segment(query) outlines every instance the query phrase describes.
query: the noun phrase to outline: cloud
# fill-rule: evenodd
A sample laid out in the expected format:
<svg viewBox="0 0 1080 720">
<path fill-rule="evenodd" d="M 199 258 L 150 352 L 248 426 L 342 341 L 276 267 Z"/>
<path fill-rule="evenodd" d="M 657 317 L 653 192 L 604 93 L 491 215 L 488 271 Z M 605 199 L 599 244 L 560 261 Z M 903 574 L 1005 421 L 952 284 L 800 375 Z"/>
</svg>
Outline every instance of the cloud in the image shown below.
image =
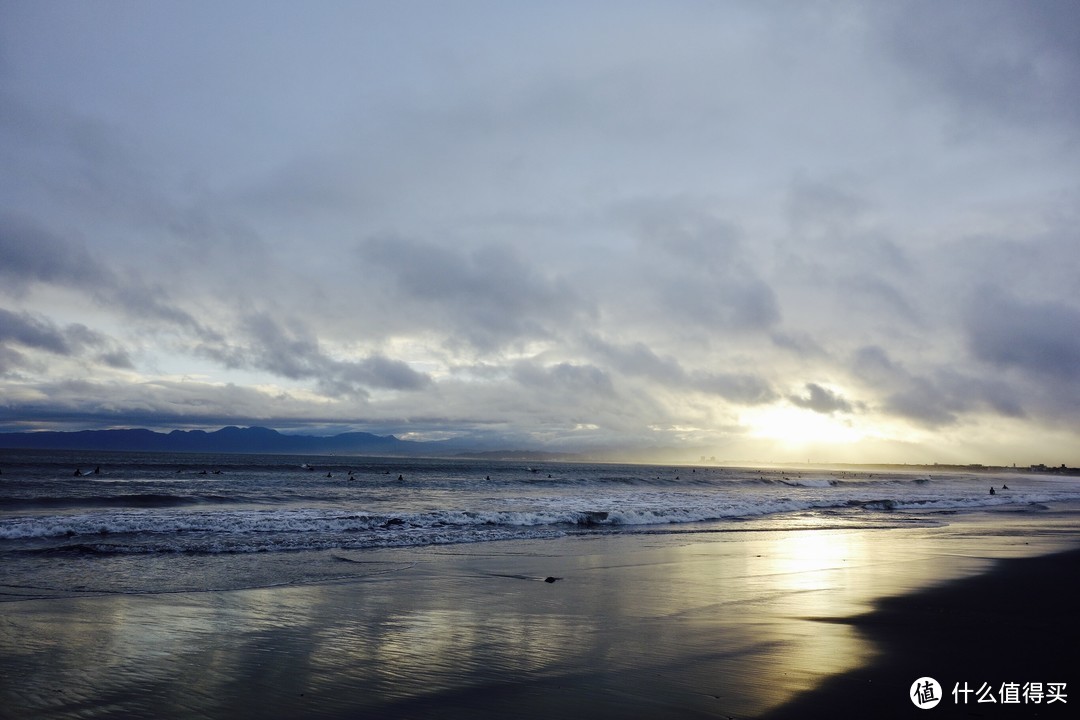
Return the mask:
<svg viewBox="0 0 1080 720">
<path fill-rule="evenodd" d="M 930 367 L 919 373 L 911 372 L 903 364 L 893 361 L 882 347 L 868 346 L 856 351 L 852 358 L 851 368 L 854 376 L 863 382 L 868 392 L 879 398 L 879 411 L 931 428 L 955 425 L 967 414 L 988 411 L 1003 417 L 1018 418 L 1028 417 L 1026 406 L 1032 399 L 1023 396 L 1014 385 L 995 377 L 983 378 L 968 370 L 958 370 L 951 367 Z"/>
<path fill-rule="evenodd" d="M 1016 370 L 1039 382 L 1074 383 L 1080 380 L 1080 310 L 1058 302 L 1027 302 L 1019 300 L 996 288 L 984 288 L 974 293 L 968 305 L 964 327 L 970 350 L 977 359 L 997 368 Z"/>
<path fill-rule="evenodd" d="M 45 350 L 54 354 L 67 355 L 72 352 L 71 345 L 62 332 L 50 323 L 39 318 L 33 317 L 27 313 L 13 313 L 0 307 L 0 342 L 14 342 L 27 347 Z"/>
<path fill-rule="evenodd" d="M 853 405 L 839 394 L 834 392 L 815 383 L 806 383 L 807 396 L 792 396 L 788 398 L 792 404 L 824 414 L 832 414 L 837 412 L 848 413 L 853 412 Z"/>
<path fill-rule="evenodd" d="M 773 401 L 777 396 L 768 383 L 760 377 L 750 373 L 697 371 L 690 374 L 691 387 L 700 391 L 720 396 L 734 403 L 745 405 L 761 404 Z"/>
<path fill-rule="evenodd" d="M 513 366 L 513 378 L 524 386 L 563 396 L 576 398 L 576 402 L 587 401 L 591 398 L 610 400 L 616 398 L 616 391 L 608 373 L 597 367 L 590 365 L 580 365 L 566 362 L 545 366 L 529 361 L 520 361 Z"/>
<path fill-rule="evenodd" d="M 772 333 L 770 337 L 775 346 L 791 352 L 797 356 L 805 358 L 828 358 L 828 353 L 810 333 L 804 332 L 776 331 Z"/>
<path fill-rule="evenodd" d="M 238 331 L 250 341 L 245 346 L 232 343 L 203 343 L 197 349 L 198 353 L 229 368 L 254 368 L 267 371 L 277 376 L 293 380 L 315 380 L 322 394 L 333 397 L 341 394 L 366 396 L 366 389 L 413 391 L 425 389 L 432 384 L 430 376 L 412 369 L 407 363 L 376 353 L 360 360 L 343 360 L 335 358 L 322 351 L 318 340 L 305 323 L 297 320 L 283 324 L 263 312 L 244 316 Z"/>
<path fill-rule="evenodd" d="M 148 322 L 163 330 L 177 332 L 190 333 L 202 340 L 212 342 L 219 341 L 223 338 L 219 332 L 196 319 L 191 313 L 177 306 L 170 297 L 170 292 L 158 283 L 148 284 L 140 280 L 133 280 L 128 283 L 118 283 L 112 287 L 105 285 L 95 286 L 91 294 L 100 304 L 120 311 L 130 318 Z"/>
<path fill-rule="evenodd" d="M 1076 181 L 1080 64 L 1074 2 L 896 0 L 890 3 L 699 3 L 621 8 L 616 23 L 606 5 L 474 12 L 433 5 L 420 14 L 387 3 L 303 10 L 284 4 L 260 15 L 260 33 L 252 33 L 246 6 L 129 4 L 106 16 L 78 6 L 58 14 L 31 2 L 0 23 L 0 161 L 7 181 L 0 181 L 0 395 L 29 414 L 69 418 L 74 424 L 161 418 L 332 424 L 357 417 L 381 432 L 412 428 L 430 434 L 475 433 L 541 443 L 740 443 L 739 408 L 773 403 L 879 421 L 881 427 L 976 437 L 992 448 L 1002 426 L 1044 446 L 1047 427 L 1076 427 L 1080 399 L 1075 278 L 1080 270 Z M 176 376 L 208 382 L 170 385 Z"/>
<path fill-rule="evenodd" d="M 374 354 L 359 361 L 339 364 L 339 369 L 346 380 L 371 387 L 398 390 L 422 390 L 430 387 L 432 383 L 430 376 L 412 369 L 408 364 L 400 360 L 389 358 L 381 354 Z"/>
<path fill-rule="evenodd" d="M 584 338 L 583 343 L 588 350 L 595 354 L 602 362 L 623 375 L 644 377 L 658 383 L 674 386 L 684 385 L 687 381 L 687 374 L 677 360 L 671 357 L 661 358 L 644 343 L 638 342 L 622 345 L 608 342 L 592 333 Z"/>
<path fill-rule="evenodd" d="M 756 259 L 743 240 L 743 233 L 737 225 L 718 216 L 700 203 L 689 199 L 677 198 L 664 200 L 642 200 L 625 206 L 619 213 L 629 224 L 640 248 L 633 285 L 657 304 L 659 311 L 652 320 L 659 323 L 687 322 L 706 332 L 754 332 L 768 329 L 780 321 L 780 307 L 773 289 L 760 273 Z M 643 309 L 643 317 L 653 314 Z"/>
<path fill-rule="evenodd" d="M 435 332 L 444 336 L 449 343 L 463 341 L 482 351 L 495 350 L 509 343 L 555 337 L 563 326 L 580 317 L 588 317 L 592 312 L 590 301 L 563 279 L 543 275 L 509 246 L 487 245 L 471 250 L 453 249 L 445 245 L 407 238 L 382 236 L 368 239 L 358 246 L 358 255 L 367 276 L 393 294 L 400 321 L 413 323 L 416 329 Z"/>
<path fill-rule="evenodd" d="M 355 420 L 358 408 L 354 405 L 307 401 L 285 392 L 270 393 L 238 385 L 157 379 L 153 381 L 136 383 L 75 380 L 53 380 L 21 385 L 18 391 L 10 393 L 0 407 L 0 425 L 11 431 L 37 429 L 44 424 L 56 427 L 144 427 L 154 429 L 191 428 L 213 428 L 231 424 L 288 427 L 300 423 L 330 423 L 346 427 Z"/>
<path fill-rule="evenodd" d="M 112 275 L 93 258 L 86 248 L 51 232 L 32 219 L 10 214 L 0 214 L 0 289 L 20 295 L 37 282 L 72 287 L 76 287 L 105 278 L 107 283 Z"/>
<path fill-rule="evenodd" d="M 594 335 L 588 335 L 583 344 L 613 371 L 625 376 L 645 378 L 657 386 L 668 389 L 698 392 L 718 396 L 732 403 L 747 405 L 766 403 L 776 399 L 777 395 L 766 380 L 752 373 L 738 372 L 725 372 L 701 369 L 687 370 L 676 358 L 659 356 L 645 344 L 640 342 L 623 345 L 606 341 Z"/>
<path fill-rule="evenodd" d="M 163 321 L 174 330 L 189 331 L 206 340 L 220 340 L 220 335 L 171 302 L 169 291 L 159 283 L 142 279 L 133 275 L 124 277 L 101 261 L 83 245 L 50 231 L 35 221 L 8 215 L 0 217 L 0 286 L 17 295 L 23 295 L 36 284 L 66 288 L 91 298 L 100 306 L 125 313 L 129 318 L 158 322 Z"/>
<path fill-rule="evenodd" d="M 777 244 L 778 273 L 784 282 L 776 284 L 788 318 L 799 327 L 817 331 L 815 342 L 820 345 L 826 337 L 838 335 L 876 340 L 881 327 L 901 328 L 906 332 L 920 332 L 928 320 L 918 297 L 911 294 L 924 280 L 919 255 L 899 244 L 886 211 L 866 187 L 857 188 L 851 180 L 817 178 L 801 173 L 788 183 L 783 199 L 787 227 Z M 843 327 L 834 327 L 831 318 L 843 318 Z"/>
<path fill-rule="evenodd" d="M 1068 127 L 1074 132 L 1080 117 L 1080 107 L 1075 100 L 1080 93 L 1080 55 L 1073 31 L 1080 23 L 1080 7 L 1067 0 L 1030 3 L 1007 0 L 962 0 L 945 5 L 931 0 L 911 0 L 874 6 L 871 14 L 896 60 L 964 112 L 973 123 L 977 117 L 1028 125 L 1033 122 Z"/>
<path fill-rule="evenodd" d="M 877 346 L 867 346 L 858 349 L 853 356 L 851 366 L 854 376 L 863 382 L 872 393 L 881 398 L 880 410 L 892 415 L 907 419 L 929 427 L 937 427 L 955 423 L 957 419 L 947 399 L 929 379 L 911 374 L 901 364 L 894 362 L 884 348 Z"/>
<path fill-rule="evenodd" d="M 0 307 L 0 346 L 7 350 L 5 367 L 26 366 L 27 358 L 7 345 L 14 344 L 33 351 L 42 351 L 55 356 L 84 358 L 94 360 L 114 369 L 132 369 L 134 365 L 128 352 L 114 339 L 76 323 L 61 328 L 45 317 L 33 315 L 27 312 L 15 313 Z"/>
</svg>

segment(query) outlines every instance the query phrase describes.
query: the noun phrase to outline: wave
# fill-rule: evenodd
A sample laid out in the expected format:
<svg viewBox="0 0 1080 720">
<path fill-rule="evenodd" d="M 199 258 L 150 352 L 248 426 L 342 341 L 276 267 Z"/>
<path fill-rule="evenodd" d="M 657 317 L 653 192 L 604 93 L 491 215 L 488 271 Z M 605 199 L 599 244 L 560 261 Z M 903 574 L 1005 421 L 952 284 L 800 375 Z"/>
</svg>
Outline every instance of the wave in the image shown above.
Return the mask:
<svg viewBox="0 0 1080 720">
<path fill-rule="evenodd" d="M 85 496 L 43 496 L 23 498 L 0 498 L 0 510 L 16 510 L 95 507 L 164 508 L 208 504 L 227 504 L 243 502 L 240 498 L 214 494 L 193 496 L 162 493 L 130 493 L 124 494 Z"/>
<path fill-rule="evenodd" d="M 142 538 L 154 546 L 186 547 L 188 536 L 204 544 L 209 537 L 222 546 L 241 545 L 248 539 L 260 537 L 259 548 L 278 541 L 290 546 L 303 545 L 305 537 L 319 543 L 336 541 L 354 543 L 359 536 L 384 540 L 391 535 L 417 545 L 438 540 L 442 535 L 452 532 L 459 541 L 470 532 L 543 528 L 560 533 L 573 530 L 708 522 L 825 509 L 888 512 L 903 509 L 944 509 L 988 506 L 987 501 L 964 499 L 911 499 L 904 501 L 886 498 L 846 499 L 823 497 L 738 498 L 676 494 L 649 494 L 632 499 L 614 497 L 533 499 L 533 507 L 525 509 L 440 510 L 406 513 L 343 511 L 312 508 L 221 510 L 138 509 L 9 518 L 0 520 L 0 540 L 84 539 L 109 537 Z"/>
<path fill-rule="evenodd" d="M 280 483 L 269 489 L 260 482 L 215 486 L 179 484 L 171 494 L 159 483 L 152 491 L 60 497 L 46 494 L 0 499 L 0 541 L 10 541 L 16 551 L 120 553 L 179 552 L 264 552 L 341 547 L 355 548 L 428 545 L 593 532 L 633 532 L 638 528 L 728 521 L 808 512 L 836 514 L 862 521 L 897 522 L 897 513 L 942 513 L 1010 506 L 1036 512 L 1050 502 L 1080 500 L 1080 490 L 1071 484 L 987 495 L 982 483 L 902 477 L 869 479 L 813 474 L 754 473 L 720 478 L 703 473 L 683 473 L 676 486 L 663 479 L 609 473 L 590 480 L 567 472 L 564 477 L 488 482 L 479 478 L 441 479 L 439 485 L 390 482 L 380 484 L 350 483 L 344 478 L 315 486 L 305 483 Z"/>
</svg>

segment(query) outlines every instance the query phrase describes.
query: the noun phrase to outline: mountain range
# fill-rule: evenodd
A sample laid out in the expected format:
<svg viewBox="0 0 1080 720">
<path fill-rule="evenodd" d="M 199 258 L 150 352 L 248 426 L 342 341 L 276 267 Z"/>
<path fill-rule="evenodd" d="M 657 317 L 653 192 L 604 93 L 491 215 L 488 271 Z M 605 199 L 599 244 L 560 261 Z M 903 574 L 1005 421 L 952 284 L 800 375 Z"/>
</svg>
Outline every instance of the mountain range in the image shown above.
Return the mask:
<svg viewBox="0 0 1080 720">
<path fill-rule="evenodd" d="M 391 435 L 383 436 L 362 432 L 349 432 L 327 437 L 283 434 L 265 427 L 241 427 L 229 426 L 216 431 L 192 430 L 175 430 L 166 433 L 143 429 L 117 429 L 68 432 L 48 431 L 13 433 L 0 433 L 0 448 L 171 452 L 298 454 L 339 454 L 409 456 L 435 456 L 462 452 L 469 449 L 450 441 L 423 442 L 403 440 Z"/>
</svg>

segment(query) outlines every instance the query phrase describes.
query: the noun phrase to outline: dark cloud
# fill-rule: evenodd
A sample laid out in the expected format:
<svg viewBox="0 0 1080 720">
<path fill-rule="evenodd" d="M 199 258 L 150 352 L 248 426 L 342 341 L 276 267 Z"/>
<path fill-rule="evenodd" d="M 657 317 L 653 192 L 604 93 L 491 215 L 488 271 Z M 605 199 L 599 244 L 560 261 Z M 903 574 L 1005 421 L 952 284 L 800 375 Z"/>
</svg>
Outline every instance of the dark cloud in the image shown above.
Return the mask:
<svg viewBox="0 0 1080 720">
<path fill-rule="evenodd" d="M 793 321 L 832 330 L 830 322 L 821 322 L 821 318 L 843 318 L 843 334 L 871 336 L 882 326 L 902 327 L 906 331 L 920 331 L 925 319 L 919 296 L 912 296 L 911 289 L 923 281 L 920 260 L 895 240 L 880 206 L 864 188 L 853 187 L 851 182 L 830 181 L 799 175 L 787 187 L 785 200 L 788 231 L 778 242 L 780 272 L 785 282 L 777 285 L 789 306 L 788 314 Z"/>
<path fill-rule="evenodd" d="M 661 322 L 690 322 L 705 331 L 754 331 L 767 329 L 780 321 L 780 307 L 773 289 L 762 276 L 752 254 L 747 250 L 739 227 L 688 199 L 642 201 L 623 209 L 623 216 L 629 220 L 640 247 L 642 264 L 636 281 L 635 293 L 649 293 L 659 304 Z"/>
<path fill-rule="evenodd" d="M 158 223 L 165 214 L 165 202 L 157 191 L 159 186 L 145 159 L 137 151 L 132 133 L 125 132 L 122 126 L 78 109 L 11 92 L 0 92 L 0 137 L 6 139 L 7 161 L 19 170 L 22 183 L 36 189 L 65 215 L 67 210 L 76 209 L 89 213 L 99 222 L 112 218 L 123 217 L 144 224 Z"/>
<path fill-rule="evenodd" d="M 879 410 L 933 428 L 955 424 L 967 413 L 988 411 L 1003 417 L 1020 418 L 1029 416 L 1024 404 L 1030 404 L 1031 398 L 1025 396 L 1013 385 L 999 378 L 982 378 L 968 371 L 962 371 L 949 367 L 932 367 L 921 373 L 910 372 L 903 364 L 893 361 L 884 349 L 874 346 L 861 348 L 854 354 L 851 366 L 854 375 L 864 383 L 869 391 L 881 399 Z"/>
<path fill-rule="evenodd" d="M 785 200 L 787 219 L 791 226 L 802 234 L 812 233 L 831 234 L 846 232 L 852 226 L 864 221 L 871 211 L 871 202 L 857 192 L 840 184 L 825 182 L 819 179 L 811 179 L 801 174 L 791 181 Z"/>
<path fill-rule="evenodd" d="M 311 423 L 333 423 L 339 426 L 355 420 L 355 407 L 335 417 L 334 409 L 321 402 L 313 404 L 296 399 L 284 393 L 272 396 L 251 388 L 230 384 L 221 385 L 187 381 L 182 382 L 160 380 L 138 383 L 80 381 L 52 381 L 30 385 L 34 399 L 11 398 L 0 406 L 0 426 L 12 431 L 38 429 L 43 424 L 58 428 L 111 427 L 142 427 L 154 429 L 190 428 L 215 428 L 227 425 L 264 425 L 272 427 L 289 427 Z"/>
<path fill-rule="evenodd" d="M 95 360 L 112 368 L 127 369 L 134 367 L 130 356 L 115 340 L 77 323 L 60 327 L 47 318 L 24 312 L 17 314 L 0 307 L 0 345 L 17 344 L 27 349 L 40 350 L 58 356 L 82 357 Z M 10 355 L 13 362 L 22 355 Z"/>
<path fill-rule="evenodd" d="M 200 354 L 230 368 L 257 368 L 293 380 L 315 380 L 321 392 L 329 396 L 344 395 L 366 396 L 366 388 L 414 391 L 429 387 L 432 381 L 428 375 L 415 371 L 405 362 L 388 358 L 380 354 L 373 354 L 359 361 L 335 359 L 322 350 L 318 340 L 305 323 L 295 320 L 283 323 L 263 313 L 245 316 L 238 331 L 250 341 L 244 345 L 225 343 L 202 343 L 197 350 Z"/>
<path fill-rule="evenodd" d="M 252 365 L 269 371 L 276 375 L 291 379 L 303 379 L 315 376 L 328 360 L 319 350 L 318 341 L 305 325 L 299 322 L 291 322 L 287 328 L 266 314 L 257 314 L 244 318 L 242 329 L 251 339 L 249 360 Z"/>
<path fill-rule="evenodd" d="M 451 340 L 463 340 L 482 350 L 493 350 L 507 343 L 554 336 L 564 324 L 577 317 L 588 317 L 591 313 L 590 302 L 577 290 L 562 279 L 545 277 L 510 247 L 490 245 L 470 251 L 456 250 L 442 245 L 406 238 L 383 237 L 371 238 L 359 245 L 359 254 L 367 275 L 381 285 L 388 286 L 399 304 L 398 309 L 409 313 L 408 318 L 419 326 L 439 332 Z"/>
<path fill-rule="evenodd" d="M 614 24 L 606 6 L 472 12 L 434 6 L 420 13 L 385 3 L 311 10 L 284 5 L 260 16 L 260 32 L 250 33 L 250 7 L 130 3 L 104 14 L 75 3 L 63 13 L 29 2 L 0 22 L 0 301 L 0 397 L 21 410 L 48 423 L 49 404 L 70 423 L 269 422 L 331 426 L 361 416 L 382 430 L 413 427 L 426 434 L 470 432 L 522 442 L 729 443 L 751 449 L 740 408 L 765 404 L 856 415 L 883 428 L 962 428 L 990 448 L 1006 426 L 1030 443 L 1046 445 L 1054 427 L 1075 427 L 1080 403 L 1076 168 L 1080 65 L 1075 1 L 897 0 L 887 3 L 701 3 L 623 8 Z M 174 376 L 207 378 L 207 384 L 166 382 Z"/>
<path fill-rule="evenodd" d="M 0 344 L 0 377 L 13 375 L 16 370 L 26 367 L 28 363 L 27 359 L 24 354 L 3 344 Z"/>
<path fill-rule="evenodd" d="M 135 369 L 134 363 L 127 351 L 119 349 L 103 353 L 98 356 L 98 361 L 114 369 Z"/>
<path fill-rule="evenodd" d="M 846 296 L 853 305 L 859 307 L 861 311 L 877 317 L 887 317 L 896 318 L 910 324 L 916 324 L 922 319 L 921 314 L 913 305 L 907 296 L 896 284 L 869 275 L 858 277 L 854 277 L 843 283 L 843 289 L 838 291 L 839 295 Z"/>
<path fill-rule="evenodd" d="M 687 380 L 686 372 L 676 359 L 669 357 L 663 359 L 644 343 L 640 342 L 623 345 L 607 342 L 593 334 L 584 338 L 584 344 L 589 350 L 597 355 L 601 362 L 623 375 L 645 377 L 653 381 L 671 386 L 677 386 L 685 384 Z"/>
<path fill-rule="evenodd" d="M 822 358 L 829 355 L 813 336 L 805 332 L 774 332 L 770 337 L 775 346 L 789 351 L 800 357 L 809 358 Z"/>
<path fill-rule="evenodd" d="M 734 372 L 712 372 L 698 371 L 690 374 L 690 386 L 696 390 L 716 395 L 737 404 L 750 405 L 767 403 L 777 399 L 777 395 L 767 382 L 755 374 Z"/>
<path fill-rule="evenodd" d="M 870 384 L 889 386 L 895 384 L 898 380 L 906 377 L 906 373 L 891 360 L 886 350 L 879 346 L 865 346 L 855 351 L 852 360 L 852 370 L 857 377 Z"/>
<path fill-rule="evenodd" d="M 672 320 L 691 321 L 699 327 L 715 330 L 752 331 L 767 329 L 779 321 L 780 317 L 779 305 L 772 289 L 763 279 L 751 276 L 747 277 L 686 276 L 669 278 L 660 289 L 659 297 Z"/>
<path fill-rule="evenodd" d="M 84 284 L 100 282 L 103 278 L 107 284 L 111 280 L 111 273 L 96 261 L 84 246 L 66 239 L 50 231 L 31 219 L 8 214 L 0 214 L 0 289 L 21 294 L 36 282 L 78 287 Z"/>
<path fill-rule="evenodd" d="M 414 370 L 406 363 L 377 353 L 359 361 L 336 363 L 334 367 L 340 372 L 342 378 L 350 382 L 374 388 L 415 391 L 428 388 L 433 384 L 429 375 Z"/>
<path fill-rule="evenodd" d="M 1080 25 L 1080 7 L 1070 0 L 1045 0 L 1038 2 L 1016 2 L 1012 0 L 960 0 L 943 4 L 929 0 L 910 0 L 875 5 L 871 15 L 882 21 L 879 27 L 896 58 L 971 117 L 989 117 L 1016 123 L 1062 123 L 1074 132 L 1080 119 L 1080 56 L 1075 31 Z"/>
<path fill-rule="evenodd" d="M 840 395 L 815 383 L 807 383 L 805 386 L 808 396 L 790 396 L 789 400 L 795 405 L 824 414 L 832 414 L 837 412 L 846 413 L 854 412 L 852 404 Z"/>
<path fill-rule="evenodd" d="M 608 401 L 617 397 L 614 385 L 608 373 L 597 366 L 562 363 L 546 366 L 530 361 L 520 361 L 513 366 L 513 377 L 521 385 L 560 396 L 575 398 L 575 403 L 586 402 L 597 398 Z"/>
<path fill-rule="evenodd" d="M 937 427 L 954 423 L 957 419 L 952 402 L 936 385 L 926 378 L 913 375 L 902 365 L 893 361 L 886 350 L 878 346 L 868 346 L 856 350 L 852 360 L 852 371 L 875 395 L 881 398 L 881 409 L 888 414 L 901 417 L 929 427 Z"/>
<path fill-rule="evenodd" d="M 33 317 L 27 313 L 13 313 L 0 307 L 0 342 L 14 342 L 30 348 L 42 349 L 55 354 L 62 355 L 71 354 L 72 350 L 68 340 L 61 331 L 50 323 L 42 319 Z"/>
<path fill-rule="evenodd" d="M 964 327 L 971 352 L 978 359 L 998 368 L 1013 369 L 1042 382 L 1073 383 L 1080 379 L 1080 310 L 1062 303 L 1021 301 L 998 289 L 984 289 L 974 294 L 968 305 Z"/>
<path fill-rule="evenodd" d="M 96 300 L 103 305 L 115 308 L 130 318 L 151 324 L 155 327 L 170 331 L 191 334 L 204 341 L 213 342 L 221 341 L 222 337 L 219 332 L 196 319 L 191 313 L 177 306 L 170 296 L 172 294 L 159 283 L 148 284 L 134 278 L 128 283 L 118 283 L 115 287 L 95 286 L 91 293 Z"/>
<path fill-rule="evenodd" d="M 980 377 L 950 369 L 939 369 L 935 374 L 935 382 L 939 392 L 943 392 L 953 402 L 957 412 L 967 412 L 988 408 L 999 416 L 1011 418 L 1024 418 L 1030 416 L 1024 406 L 1033 404 L 1023 390 L 1014 383 L 1010 383 L 998 376 Z"/>
<path fill-rule="evenodd" d="M 958 420 L 954 399 L 941 393 L 941 388 L 926 378 L 912 377 L 899 389 L 891 393 L 884 399 L 883 408 L 887 413 L 907 419 L 928 427 L 933 428 L 954 424 Z"/>
<path fill-rule="evenodd" d="M 34 221 L 9 215 L 0 217 L 0 286 L 21 295 L 37 283 L 67 288 L 91 298 L 101 306 L 125 313 L 128 317 L 156 322 L 163 321 L 174 329 L 190 332 L 207 341 L 219 341 L 221 337 L 171 301 L 169 292 L 161 284 L 134 276 L 124 277 L 102 262 L 83 245 L 52 232 Z"/>
<path fill-rule="evenodd" d="M 643 342 L 621 345 L 607 342 L 595 336 L 588 336 L 584 344 L 600 358 L 603 363 L 622 375 L 645 378 L 654 383 L 671 389 L 688 390 L 718 396 L 737 404 L 748 405 L 765 403 L 776 399 L 777 395 L 766 380 L 751 373 L 723 372 L 700 370 L 687 371 L 677 359 L 670 357 L 660 357 Z"/>
</svg>

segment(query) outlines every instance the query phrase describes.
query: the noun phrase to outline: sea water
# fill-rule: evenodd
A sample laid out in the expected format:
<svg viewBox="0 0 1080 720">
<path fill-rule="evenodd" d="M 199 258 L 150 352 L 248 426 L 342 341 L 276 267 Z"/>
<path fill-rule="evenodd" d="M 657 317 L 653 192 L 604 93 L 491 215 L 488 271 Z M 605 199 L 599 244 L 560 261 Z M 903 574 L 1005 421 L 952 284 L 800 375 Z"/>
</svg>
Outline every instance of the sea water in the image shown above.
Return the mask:
<svg viewBox="0 0 1080 720">
<path fill-rule="evenodd" d="M 810 528 L 890 528 L 947 524 L 954 515 L 1006 508 L 1025 513 L 1045 513 L 1080 503 L 1080 478 L 1045 474 L 802 467 L 754 468 L 382 458 L 41 451 L 0 451 L 0 600 L 107 593 L 143 593 L 233 589 L 349 578 L 369 572 L 364 552 L 378 548 L 414 548 L 605 533 L 713 533 Z"/>
</svg>

